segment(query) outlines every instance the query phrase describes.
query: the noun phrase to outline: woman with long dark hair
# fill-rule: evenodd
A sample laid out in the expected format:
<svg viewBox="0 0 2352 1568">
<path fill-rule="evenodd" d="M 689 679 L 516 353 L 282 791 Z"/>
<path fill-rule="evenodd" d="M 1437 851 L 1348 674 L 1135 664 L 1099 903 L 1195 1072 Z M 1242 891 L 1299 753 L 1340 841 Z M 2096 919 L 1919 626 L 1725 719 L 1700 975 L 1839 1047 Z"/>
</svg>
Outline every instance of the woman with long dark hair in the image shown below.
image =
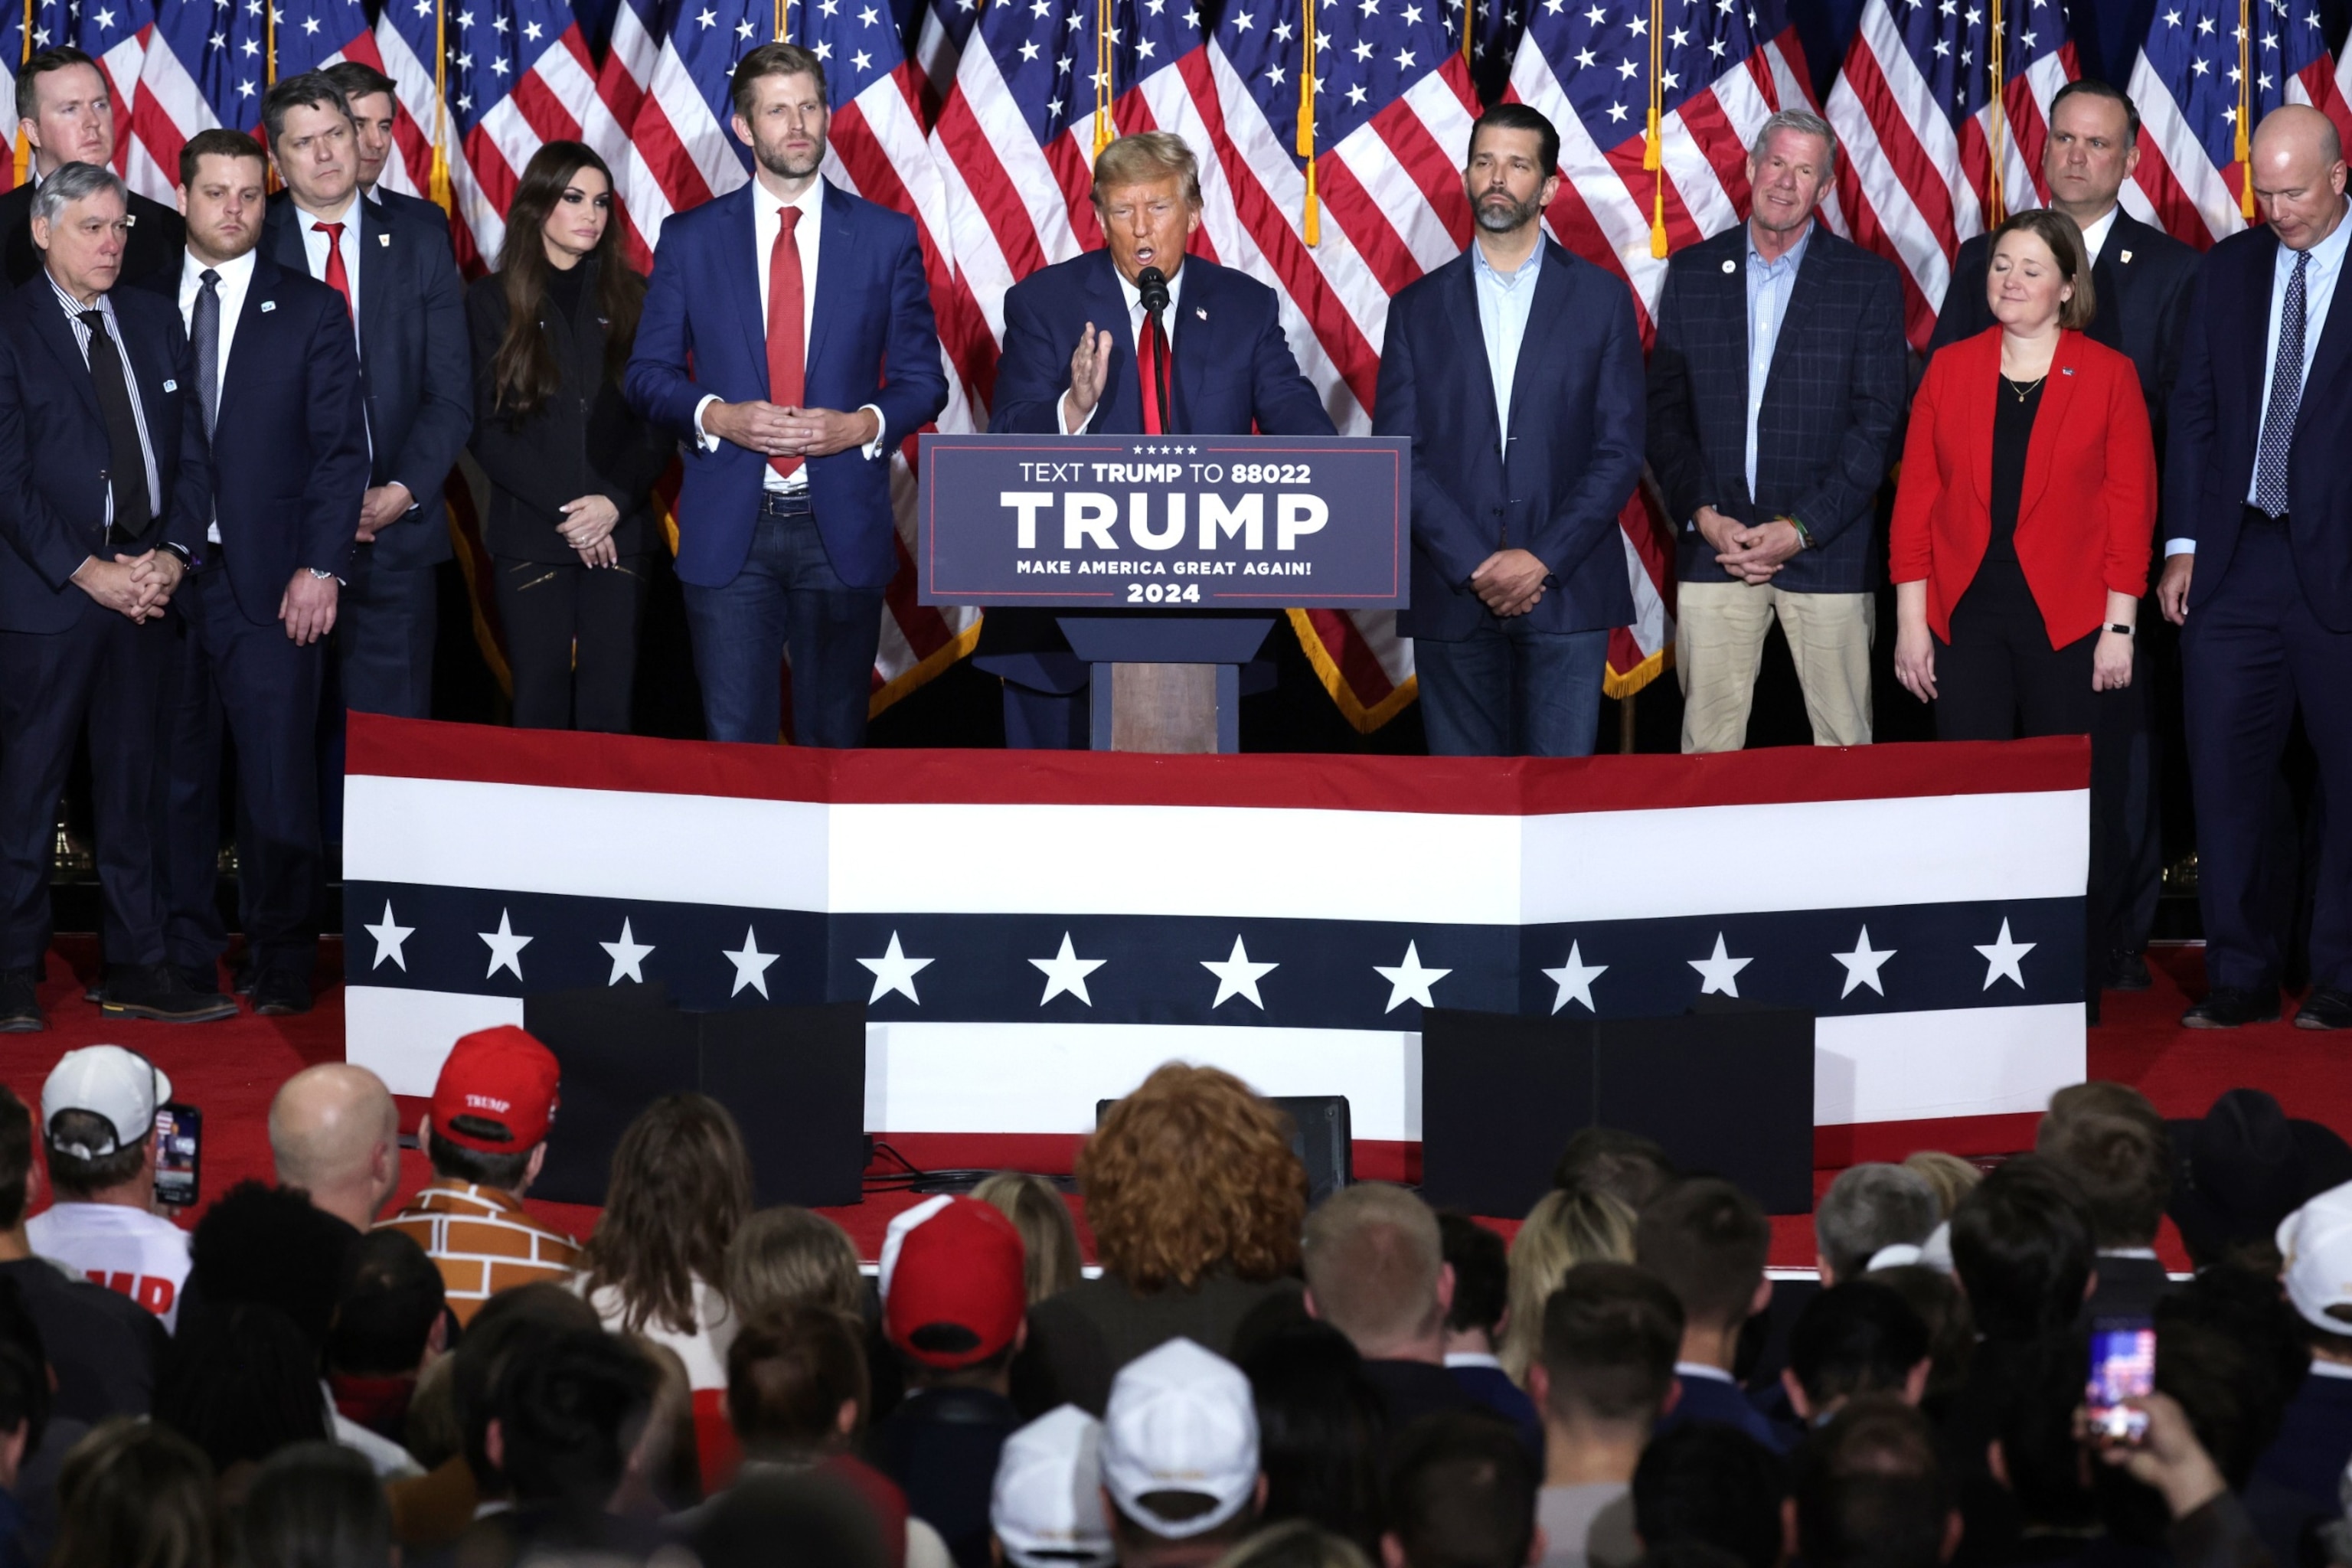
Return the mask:
<svg viewBox="0 0 2352 1568">
<path fill-rule="evenodd" d="M 611 172 L 596 153 L 576 142 L 545 142 L 523 171 L 509 208 L 497 270 L 469 287 L 467 309 L 475 366 L 476 422 L 470 447 L 493 486 L 486 529 L 512 675 L 515 725 L 624 732 L 629 729 L 638 629 L 646 588 L 646 559 L 656 539 L 649 498 L 674 444 L 638 417 L 621 395 L 646 282 L 620 259 Z"/>
</svg>

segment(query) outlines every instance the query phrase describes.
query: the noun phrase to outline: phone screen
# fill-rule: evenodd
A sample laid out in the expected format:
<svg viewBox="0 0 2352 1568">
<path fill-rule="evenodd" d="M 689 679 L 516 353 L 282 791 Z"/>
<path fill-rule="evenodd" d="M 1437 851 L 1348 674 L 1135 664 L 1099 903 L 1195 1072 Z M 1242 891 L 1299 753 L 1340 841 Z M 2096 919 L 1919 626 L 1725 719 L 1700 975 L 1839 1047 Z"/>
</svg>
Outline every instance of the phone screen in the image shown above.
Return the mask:
<svg viewBox="0 0 2352 1568">
<path fill-rule="evenodd" d="M 177 1103 L 161 1106 L 157 1110 L 154 1131 L 156 1153 L 154 1192 L 158 1204 L 177 1208 L 191 1208 L 198 1202 L 200 1184 L 202 1112 L 195 1107 Z"/>
<path fill-rule="evenodd" d="M 2154 1391 L 2156 1334 L 2151 1321 L 2144 1319 L 2099 1320 L 2091 1337 L 2086 1403 L 2094 1435 L 2105 1444 L 2134 1446 L 2145 1439 L 2147 1419 L 2144 1411 L 2128 1407 L 2124 1401 L 2143 1398 Z"/>
</svg>

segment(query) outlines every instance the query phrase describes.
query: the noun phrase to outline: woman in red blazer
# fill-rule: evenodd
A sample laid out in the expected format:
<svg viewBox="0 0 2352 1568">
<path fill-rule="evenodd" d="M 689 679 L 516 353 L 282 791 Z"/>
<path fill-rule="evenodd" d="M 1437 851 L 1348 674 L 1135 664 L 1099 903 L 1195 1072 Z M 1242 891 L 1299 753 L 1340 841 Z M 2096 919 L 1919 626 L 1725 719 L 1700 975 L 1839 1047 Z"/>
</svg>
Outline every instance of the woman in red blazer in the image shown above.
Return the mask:
<svg viewBox="0 0 2352 1568">
<path fill-rule="evenodd" d="M 2137 605 L 2145 589 L 2157 500 L 2157 475 L 2149 426 L 2134 363 L 2084 335 L 2095 309 L 2083 237 L 2072 219 L 2046 208 L 2016 213 L 1995 232 L 1987 292 L 1998 326 L 1947 347 L 1931 362 L 1913 405 L 1891 532 L 1889 563 L 1897 595 L 1896 676 L 1908 691 L 1935 706 L 1938 737 L 1956 740 L 2086 733 L 2094 730 L 2095 695 L 2128 685 Z"/>
</svg>

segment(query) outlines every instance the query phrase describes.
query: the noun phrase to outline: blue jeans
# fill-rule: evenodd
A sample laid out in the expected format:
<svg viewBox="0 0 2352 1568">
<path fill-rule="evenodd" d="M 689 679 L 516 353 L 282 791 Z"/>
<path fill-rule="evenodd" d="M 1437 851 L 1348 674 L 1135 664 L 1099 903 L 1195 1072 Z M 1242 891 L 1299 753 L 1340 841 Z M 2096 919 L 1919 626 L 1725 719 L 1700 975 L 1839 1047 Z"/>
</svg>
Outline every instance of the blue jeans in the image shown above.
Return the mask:
<svg viewBox="0 0 2352 1568">
<path fill-rule="evenodd" d="M 1428 749 L 1433 755 L 1501 756 L 1588 756 L 1595 748 L 1609 634 L 1606 630 L 1564 633 L 1532 631 L 1525 616 L 1503 619 L 1489 616 L 1476 633 L 1462 640 L 1415 639 L 1413 650 Z"/>
<path fill-rule="evenodd" d="M 720 587 L 682 586 L 709 740 L 773 744 L 779 739 L 782 700 L 781 667 L 789 654 L 792 683 L 792 742 L 797 745 L 849 748 L 863 745 L 884 604 L 884 591 L 851 588 L 835 572 L 805 497 L 765 497 L 746 563 L 732 581 Z"/>
</svg>

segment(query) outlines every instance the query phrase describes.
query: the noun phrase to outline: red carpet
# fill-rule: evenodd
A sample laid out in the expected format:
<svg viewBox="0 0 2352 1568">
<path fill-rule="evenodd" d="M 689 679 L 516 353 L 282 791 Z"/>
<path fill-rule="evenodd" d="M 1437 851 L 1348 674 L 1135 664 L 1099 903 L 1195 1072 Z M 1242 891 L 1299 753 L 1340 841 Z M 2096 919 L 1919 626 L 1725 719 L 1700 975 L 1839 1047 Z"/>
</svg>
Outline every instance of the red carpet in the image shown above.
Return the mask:
<svg viewBox="0 0 2352 1568">
<path fill-rule="evenodd" d="M 308 1016 L 276 1020 L 246 1014 L 219 1025 L 184 1026 L 105 1019 L 81 995 L 96 960 L 93 942 L 68 938 L 53 951 L 41 996 L 52 1026 L 43 1035 L 0 1036 L 0 1079 L 37 1111 L 39 1088 L 58 1058 L 69 1047 L 103 1041 L 126 1044 L 152 1057 L 172 1078 L 176 1096 L 205 1111 L 204 1191 L 208 1199 L 244 1178 L 270 1175 L 265 1121 L 269 1100 L 281 1081 L 305 1065 L 340 1059 L 342 1036 L 341 944 L 331 940 L 322 951 L 320 1005 Z M 2168 1117 L 2197 1117 L 2223 1089 L 2243 1086 L 2267 1089 L 2294 1116 L 2317 1121 L 2352 1137 L 2352 1038 L 2295 1029 L 2284 1022 L 2231 1032 L 2183 1030 L 2176 1023 L 2189 994 L 2202 993 L 2201 949 L 2165 949 L 2150 955 L 2158 985 L 2140 996 L 2108 994 L 2104 1026 L 2090 1032 L 2090 1072 L 2137 1086 Z M 1936 1125 L 1933 1140 L 1896 1125 L 1877 1130 L 1826 1130 L 1818 1140 L 1817 1190 L 1854 1160 L 1900 1157 L 1918 1146 L 1944 1146 L 1969 1154 L 1999 1154 L 2029 1145 L 2034 1119 L 2018 1115 Z M 1076 1138 L 994 1139 L 982 1142 L 958 1137 L 901 1135 L 889 1141 L 918 1163 L 940 1166 L 1005 1158 L 1040 1171 L 1066 1171 Z M 877 1256 L 888 1218 L 916 1200 L 908 1194 L 877 1194 L 860 1205 L 831 1211 L 869 1259 Z M 1810 1267 L 1814 1260 L 1809 1217 L 1776 1218 L 1775 1266 Z M 1413 1170 L 1406 1146 L 1360 1146 L 1360 1175 L 1398 1176 Z M 543 1220 L 585 1237 L 597 1212 L 589 1206 L 530 1203 Z M 402 1198 L 428 1178 L 421 1155 L 404 1155 Z M 413 1131 L 422 1101 L 402 1101 L 403 1124 Z M 2168 1229 L 2164 1250 L 2176 1268 L 2187 1265 Z"/>
</svg>

